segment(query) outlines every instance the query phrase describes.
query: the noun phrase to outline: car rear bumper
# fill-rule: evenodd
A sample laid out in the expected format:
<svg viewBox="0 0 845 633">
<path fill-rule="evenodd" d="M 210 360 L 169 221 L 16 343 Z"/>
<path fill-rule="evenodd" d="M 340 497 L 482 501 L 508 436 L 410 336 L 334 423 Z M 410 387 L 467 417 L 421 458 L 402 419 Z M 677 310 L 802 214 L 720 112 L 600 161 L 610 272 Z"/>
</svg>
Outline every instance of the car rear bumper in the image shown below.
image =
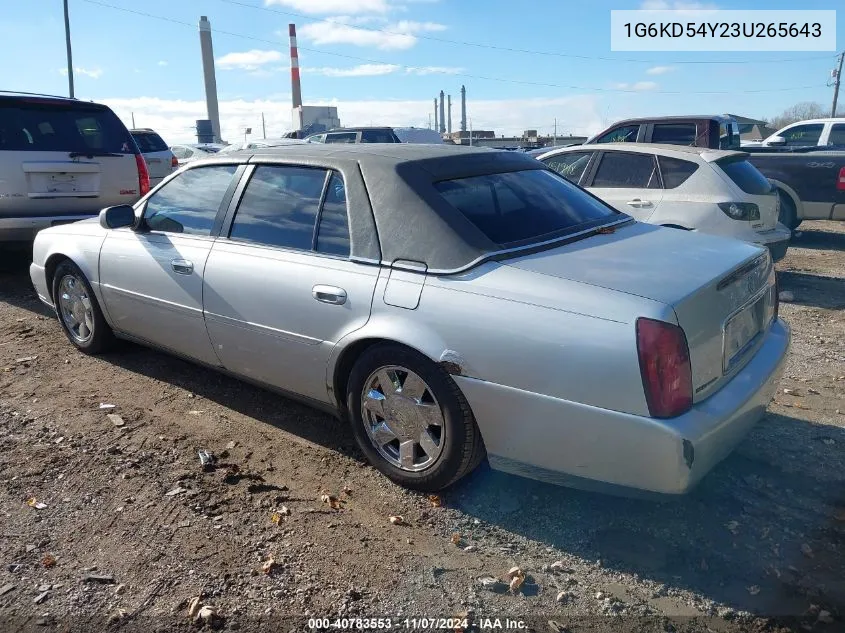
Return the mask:
<svg viewBox="0 0 845 633">
<path fill-rule="evenodd" d="M 758 244 L 765 247 L 770 251 L 773 261 L 780 261 L 786 254 L 792 234 L 791 230 L 782 224 L 778 223 L 775 228 L 765 232 L 757 233 L 753 241 Z"/>
<path fill-rule="evenodd" d="M 754 358 L 725 386 L 681 416 L 666 421 L 597 408 L 462 376 L 455 376 L 475 415 L 487 449 L 491 467 L 518 475 L 575 487 L 626 494 L 643 492 L 673 495 L 687 493 L 720 461 L 729 454 L 763 415 L 774 394 L 783 369 L 790 340 L 790 329 L 782 320 L 774 323 Z"/>
<path fill-rule="evenodd" d="M 6 218 L 0 218 L 0 242 L 15 241 L 32 241 L 38 231 L 55 225 L 73 222 L 94 217 L 97 213 L 84 214 Z"/>
</svg>

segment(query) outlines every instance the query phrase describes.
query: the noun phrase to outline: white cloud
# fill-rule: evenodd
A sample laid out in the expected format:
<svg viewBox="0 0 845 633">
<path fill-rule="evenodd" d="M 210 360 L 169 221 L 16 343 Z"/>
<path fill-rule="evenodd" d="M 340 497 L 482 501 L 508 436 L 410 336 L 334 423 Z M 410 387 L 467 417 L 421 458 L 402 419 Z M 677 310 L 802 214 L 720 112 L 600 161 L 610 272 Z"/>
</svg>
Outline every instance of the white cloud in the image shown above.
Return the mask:
<svg viewBox="0 0 845 633">
<path fill-rule="evenodd" d="M 225 70 L 237 69 L 248 70 L 255 70 L 266 64 L 279 61 L 283 58 L 280 52 L 271 50 L 262 50 L 254 49 L 249 51 L 230 53 L 218 58 L 215 62 L 218 67 Z"/>
<path fill-rule="evenodd" d="M 453 75 L 462 73 L 465 69 L 460 67 L 428 66 L 424 66 L 422 67 L 409 67 L 405 69 L 406 74 L 413 74 L 422 76 L 434 74 L 449 74 Z"/>
<path fill-rule="evenodd" d="M 543 133 L 550 133 L 556 116 L 559 136 L 569 133 L 587 135 L 604 129 L 598 97 L 590 95 L 572 97 L 492 100 L 468 100 L 467 112 L 474 130 L 494 130 L 497 135 L 517 135 L 528 129 L 538 129 Z M 156 129 L 168 143 L 196 142 L 192 130 L 196 120 L 207 117 L 205 100 L 187 101 L 142 97 L 130 99 L 96 98 L 98 102 L 106 103 L 130 126 L 133 111 L 137 125 Z M 326 99 L 311 99 L 307 105 L 337 106 L 342 125 L 359 125 L 426 126 L 433 106 L 430 100 L 380 100 L 353 101 Z M 257 131 L 261 129 L 261 112 L 265 114 L 268 137 L 276 137 L 291 129 L 290 100 L 289 94 L 277 94 L 270 99 L 250 101 L 240 99 L 220 100 L 222 135 L 229 142 L 243 138 L 243 129 L 248 126 Z M 459 97 L 453 94 L 452 131 L 458 130 L 460 125 Z"/>
<path fill-rule="evenodd" d="M 103 73 L 102 69 L 97 68 L 93 69 L 88 69 L 81 67 L 74 67 L 74 76 L 81 75 L 87 76 L 93 79 L 99 79 Z M 67 68 L 59 69 L 59 73 L 63 75 L 67 76 L 68 73 Z"/>
<path fill-rule="evenodd" d="M 158 66 L 163 66 L 161 67 L 168 66 L 169 62 L 167 61 L 162 60 L 157 63 Z"/>
<path fill-rule="evenodd" d="M 623 82 L 621 83 L 615 83 L 612 87 L 617 90 L 632 91 L 647 91 L 656 89 L 659 85 L 655 82 L 651 81 L 638 81 L 640 82 L 628 83 Z"/>
<path fill-rule="evenodd" d="M 303 68 L 303 74 L 317 74 L 332 77 L 346 77 L 379 76 L 393 73 L 401 68 L 399 65 L 391 64 L 362 64 L 357 66 L 346 68 L 319 67 L 311 68 Z"/>
<path fill-rule="evenodd" d="M 373 30 L 358 28 L 347 23 L 348 18 L 342 17 L 327 21 L 305 24 L 299 29 L 299 36 L 316 44 L 348 44 L 365 47 L 373 47 L 385 50 L 403 50 L 413 47 L 418 41 L 414 34 L 425 32 L 434 32 L 446 30 L 446 26 L 438 23 L 409 21 L 405 20 L 385 25 L 383 30 Z"/>
<path fill-rule="evenodd" d="M 265 0 L 266 6 L 277 5 L 289 8 L 301 13 L 316 14 L 329 14 L 346 13 L 350 14 L 373 13 L 384 13 L 390 8 L 387 0 Z"/>
<path fill-rule="evenodd" d="M 706 10 L 714 10 L 718 8 L 716 4 L 707 2 L 701 2 L 693 0 L 644 0 L 639 8 L 642 10 L 676 10 L 683 11 Z"/>
<path fill-rule="evenodd" d="M 646 74 L 651 75 L 662 75 L 676 70 L 676 67 L 672 66 L 656 66 L 646 70 Z"/>
</svg>

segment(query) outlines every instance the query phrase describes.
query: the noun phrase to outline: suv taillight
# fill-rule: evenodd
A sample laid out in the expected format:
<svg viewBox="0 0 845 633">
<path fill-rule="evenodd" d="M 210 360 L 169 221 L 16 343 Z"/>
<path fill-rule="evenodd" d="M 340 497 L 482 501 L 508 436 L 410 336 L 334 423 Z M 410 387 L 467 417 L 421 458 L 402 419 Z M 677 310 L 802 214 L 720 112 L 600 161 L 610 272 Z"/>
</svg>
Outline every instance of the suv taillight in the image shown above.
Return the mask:
<svg viewBox="0 0 845 633">
<path fill-rule="evenodd" d="M 845 190 L 845 167 L 842 167 L 839 172 L 837 183 L 837 187 L 836 185 L 837 190 Z"/>
<path fill-rule="evenodd" d="M 179 163 L 177 158 L 174 154 L 171 159 L 171 168 L 174 170 L 178 168 L 179 167 Z"/>
<path fill-rule="evenodd" d="M 650 415 L 656 418 L 669 418 L 677 416 L 689 410 L 692 405 L 692 383 L 689 350 L 685 334 L 679 326 L 664 322 L 645 318 L 638 318 L 636 324 L 637 347 L 643 384 Z"/>
<path fill-rule="evenodd" d="M 139 189 L 140 196 L 144 196 L 149 192 L 151 187 L 149 173 L 145 160 L 141 154 L 135 154 L 136 164 L 138 173 Z"/>
</svg>

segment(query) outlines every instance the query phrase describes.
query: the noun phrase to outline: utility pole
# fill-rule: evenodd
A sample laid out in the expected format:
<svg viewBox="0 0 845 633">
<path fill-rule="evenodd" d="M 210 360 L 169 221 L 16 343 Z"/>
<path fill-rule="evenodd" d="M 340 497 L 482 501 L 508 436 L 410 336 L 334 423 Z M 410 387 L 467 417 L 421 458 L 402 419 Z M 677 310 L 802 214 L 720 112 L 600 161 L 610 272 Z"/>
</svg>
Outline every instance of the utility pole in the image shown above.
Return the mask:
<svg viewBox="0 0 845 633">
<path fill-rule="evenodd" d="M 266 130 L 264 114 L 262 111 L 261 115 L 262 125 L 263 139 L 266 139 Z"/>
<path fill-rule="evenodd" d="M 64 16 L 66 41 L 68 76 L 69 90 L 69 97 L 74 99 L 74 84 L 73 73 L 72 54 L 70 30 L 68 0 L 64 0 Z"/>
<path fill-rule="evenodd" d="M 557 134 L 557 122 L 555 117 L 554 122 L 554 131 L 553 142 L 553 146 L 556 146 Z"/>
<path fill-rule="evenodd" d="M 137 129 L 136 127 L 134 115 L 134 112 L 131 113 L 132 127 L 133 129 Z"/>
<path fill-rule="evenodd" d="M 843 59 L 845 59 L 845 51 L 838 56 L 838 67 L 834 72 L 834 93 L 832 106 L 831 117 L 836 117 L 837 105 L 843 65 Z"/>
</svg>

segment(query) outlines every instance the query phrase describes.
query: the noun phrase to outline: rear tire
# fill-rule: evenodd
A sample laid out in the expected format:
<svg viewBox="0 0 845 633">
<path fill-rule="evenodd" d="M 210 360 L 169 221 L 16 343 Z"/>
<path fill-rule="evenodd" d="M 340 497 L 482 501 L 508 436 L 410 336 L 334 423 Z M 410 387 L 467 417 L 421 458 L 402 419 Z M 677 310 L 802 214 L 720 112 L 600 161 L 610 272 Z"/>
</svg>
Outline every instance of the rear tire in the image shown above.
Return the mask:
<svg viewBox="0 0 845 633">
<path fill-rule="evenodd" d="M 59 322 L 70 342 L 81 351 L 87 354 L 95 355 L 112 348 L 115 342 L 114 334 L 106 322 L 90 284 L 81 270 L 71 260 L 63 260 L 57 267 L 52 282 L 52 296 Z"/>
<path fill-rule="evenodd" d="M 779 222 L 791 230 L 795 230 L 801 223 L 801 220 L 797 218 L 797 213 L 795 204 L 791 197 L 782 190 L 778 188 L 777 193 L 780 203 Z"/>
<path fill-rule="evenodd" d="M 408 488 L 425 491 L 435 491 L 445 488 L 475 469 L 485 456 L 484 444 L 469 405 L 455 382 L 444 369 L 418 352 L 397 344 L 378 344 L 366 350 L 356 362 L 349 376 L 346 398 L 353 433 L 359 446 L 371 464 L 396 483 Z"/>
</svg>

